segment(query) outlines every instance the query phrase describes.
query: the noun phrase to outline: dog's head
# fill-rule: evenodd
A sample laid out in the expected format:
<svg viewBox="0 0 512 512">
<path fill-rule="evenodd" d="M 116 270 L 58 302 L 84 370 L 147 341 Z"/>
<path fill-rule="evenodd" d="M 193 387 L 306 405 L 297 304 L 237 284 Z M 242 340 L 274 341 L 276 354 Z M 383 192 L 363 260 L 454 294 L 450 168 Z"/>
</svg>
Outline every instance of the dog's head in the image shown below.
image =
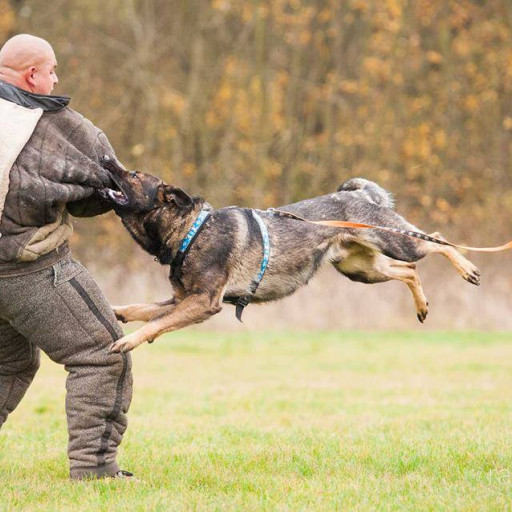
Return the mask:
<svg viewBox="0 0 512 512">
<path fill-rule="evenodd" d="M 122 218 L 123 223 L 137 243 L 151 254 L 156 255 L 160 252 L 163 242 L 168 238 L 169 232 L 181 218 L 193 208 L 199 198 L 193 198 L 180 188 L 169 185 L 160 179 L 147 173 L 126 171 L 117 161 L 105 155 L 100 163 L 109 172 L 114 187 L 104 189 L 101 193 L 104 199 L 110 201 L 116 214 Z"/>
<path fill-rule="evenodd" d="M 173 205 L 179 208 L 185 208 L 193 204 L 193 199 L 180 188 L 167 184 L 160 179 L 149 174 L 136 171 L 128 173 L 117 161 L 105 155 L 101 161 L 102 166 L 108 171 L 115 187 L 104 189 L 102 195 L 112 203 L 117 214 L 122 217 L 128 214 L 139 213 L 145 213 L 164 206 L 168 207 Z"/>
</svg>

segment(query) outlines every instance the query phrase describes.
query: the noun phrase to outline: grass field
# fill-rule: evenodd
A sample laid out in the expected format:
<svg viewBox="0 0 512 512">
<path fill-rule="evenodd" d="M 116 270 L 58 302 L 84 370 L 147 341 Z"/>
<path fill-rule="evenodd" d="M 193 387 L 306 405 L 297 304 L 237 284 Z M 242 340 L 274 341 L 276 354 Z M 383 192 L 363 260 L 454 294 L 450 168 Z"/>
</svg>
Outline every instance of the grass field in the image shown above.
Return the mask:
<svg viewBox="0 0 512 512">
<path fill-rule="evenodd" d="M 46 360 L 27 396 L 0 433 L 0 510 L 81 511 L 102 510 L 223 511 L 440 510 L 512 510 L 512 334 L 462 333 L 358 333 L 351 332 L 210 334 L 206 332 L 185 331 L 163 337 L 154 344 L 134 351 L 135 390 L 130 415 L 130 426 L 121 449 L 120 466 L 135 472 L 141 481 L 72 483 L 67 480 L 66 435 L 64 408 L 64 370 Z"/>
</svg>

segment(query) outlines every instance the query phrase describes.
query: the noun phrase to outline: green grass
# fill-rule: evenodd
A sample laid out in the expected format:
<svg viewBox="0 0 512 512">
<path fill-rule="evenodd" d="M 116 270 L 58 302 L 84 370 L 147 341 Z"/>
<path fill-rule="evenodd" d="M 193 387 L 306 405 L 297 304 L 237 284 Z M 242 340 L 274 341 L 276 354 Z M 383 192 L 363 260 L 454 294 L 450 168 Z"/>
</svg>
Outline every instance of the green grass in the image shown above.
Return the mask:
<svg viewBox="0 0 512 512">
<path fill-rule="evenodd" d="M 264 333 L 225 334 L 185 331 L 163 337 L 154 344 L 133 351 L 135 386 L 129 427 L 119 455 L 121 466 L 135 472 L 141 482 L 68 482 L 64 406 L 64 370 L 47 360 L 21 405 L 0 433 L 0 510 L 61 511 L 104 510 L 223 511 L 440 510 L 512 510 L 512 334 L 480 333 Z"/>
</svg>

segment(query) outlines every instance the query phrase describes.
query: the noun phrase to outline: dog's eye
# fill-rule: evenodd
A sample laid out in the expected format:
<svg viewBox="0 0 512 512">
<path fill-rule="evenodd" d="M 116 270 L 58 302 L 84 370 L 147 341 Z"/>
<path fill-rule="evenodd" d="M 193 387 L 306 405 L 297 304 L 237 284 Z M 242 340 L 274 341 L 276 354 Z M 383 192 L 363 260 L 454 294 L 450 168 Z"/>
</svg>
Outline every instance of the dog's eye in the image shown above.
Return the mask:
<svg viewBox="0 0 512 512">
<path fill-rule="evenodd" d="M 134 171 L 130 173 L 130 175 L 132 178 L 136 178 L 137 176 L 137 171 Z"/>
</svg>

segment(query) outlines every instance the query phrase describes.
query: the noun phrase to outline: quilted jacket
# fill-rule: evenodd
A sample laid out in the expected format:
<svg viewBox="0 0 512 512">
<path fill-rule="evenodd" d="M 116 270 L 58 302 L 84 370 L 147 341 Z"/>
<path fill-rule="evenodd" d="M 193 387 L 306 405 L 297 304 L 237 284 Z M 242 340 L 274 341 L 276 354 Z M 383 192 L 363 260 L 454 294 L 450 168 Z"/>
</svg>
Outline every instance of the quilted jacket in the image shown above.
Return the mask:
<svg viewBox="0 0 512 512">
<path fill-rule="evenodd" d="M 110 205 L 102 201 L 96 191 L 110 184 L 110 177 L 98 163 L 104 154 L 114 157 L 114 152 L 105 134 L 84 117 L 67 106 L 70 99 L 66 97 L 35 95 L 0 81 L 0 102 L 10 102 L 26 109 L 43 109 L 41 114 L 28 140 L 17 156 L 8 174 L 4 204 L 0 206 L 0 276 L 3 270 L 9 271 L 14 268 L 23 269 L 28 262 L 32 262 L 66 245 L 73 229 L 68 215 L 93 216 L 109 211 Z M 9 135 L 3 134 L 0 139 L 0 154 L 8 149 Z"/>
</svg>

